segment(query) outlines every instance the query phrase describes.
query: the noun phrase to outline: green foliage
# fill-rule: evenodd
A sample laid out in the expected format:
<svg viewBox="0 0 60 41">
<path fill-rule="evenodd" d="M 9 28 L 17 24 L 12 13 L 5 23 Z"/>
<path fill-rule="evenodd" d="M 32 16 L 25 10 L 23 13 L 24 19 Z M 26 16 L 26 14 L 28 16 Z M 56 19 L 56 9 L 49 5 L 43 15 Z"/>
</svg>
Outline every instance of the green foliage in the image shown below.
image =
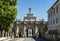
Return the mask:
<svg viewBox="0 0 60 41">
<path fill-rule="evenodd" d="M 15 6 L 16 6 L 17 2 L 17 0 L 0 0 L 0 30 L 4 30 L 8 31 L 10 27 L 10 23 L 12 23 L 16 17 L 17 13 L 17 10 Z"/>
</svg>

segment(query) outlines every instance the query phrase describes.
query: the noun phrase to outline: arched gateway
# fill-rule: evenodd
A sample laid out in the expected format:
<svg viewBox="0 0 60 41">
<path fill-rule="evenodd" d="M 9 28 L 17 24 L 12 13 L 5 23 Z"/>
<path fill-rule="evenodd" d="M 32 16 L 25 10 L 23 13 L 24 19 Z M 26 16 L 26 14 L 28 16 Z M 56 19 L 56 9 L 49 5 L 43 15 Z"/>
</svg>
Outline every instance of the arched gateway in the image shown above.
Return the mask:
<svg viewBox="0 0 60 41">
<path fill-rule="evenodd" d="M 40 22 L 42 21 L 36 21 L 36 17 L 34 16 L 33 15 L 31 11 L 31 8 L 29 8 L 29 14 L 28 12 L 27 16 L 25 16 L 23 21 L 17 20 L 16 20 L 14 24 L 14 27 L 15 31 L 14 29 L 15 34 L 14 32 L 15 36 L 22 37 L 31 37 L 38 36 L 38 31 L 39 29 L 42 33 L 43 29 L 44 28 L 40 26 Z M 41 27 L 42 30 L 40 30 Z"/>
</svg>

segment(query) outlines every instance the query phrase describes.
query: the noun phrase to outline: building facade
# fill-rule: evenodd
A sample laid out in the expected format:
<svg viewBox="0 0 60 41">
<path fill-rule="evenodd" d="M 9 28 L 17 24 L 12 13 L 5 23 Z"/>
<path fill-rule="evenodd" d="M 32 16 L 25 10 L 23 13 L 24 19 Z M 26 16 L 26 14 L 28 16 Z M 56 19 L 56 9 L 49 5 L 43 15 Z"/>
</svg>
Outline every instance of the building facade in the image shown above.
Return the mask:
<svg viewBox="0 0 60 41">
<path fill-rule="evenodd" d="M 48 12 L 48 28 L 49 34 L 56 34 L 54 35 L 59 34 L 60 34 L 60 0 L 57 0 L 53 5 L 47 12 Z M 53 37 L 54 37 L 54 36 L 53 35 Z"/>
<path fill-rule="evenodd" d="M 14 23 L 13 29 L 14 37 L 32 37 L 37 36 L 35 37 L 42 36 L 43 36 L 44 32 L 45 34 L 46 28 L 45 29 L 46 25 L 46 22 L 42 20 L 43 21 L 37 21 L 35 16 L 32 14 L 31 9 L 30 7 L 29 10 L 29 14 L 28 12 L 27 16 L 24 17 L 23 21 L 18 20 L 17 19 Z"/>
</svg>

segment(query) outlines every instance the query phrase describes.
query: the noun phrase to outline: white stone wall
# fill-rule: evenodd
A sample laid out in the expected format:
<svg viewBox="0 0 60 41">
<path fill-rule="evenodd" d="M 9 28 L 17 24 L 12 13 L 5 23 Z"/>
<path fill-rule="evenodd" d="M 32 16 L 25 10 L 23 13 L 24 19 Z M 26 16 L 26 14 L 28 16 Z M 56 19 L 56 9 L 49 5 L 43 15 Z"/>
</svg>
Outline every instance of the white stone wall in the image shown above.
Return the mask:
<svg viewBox="0 0 60 41">
<path fill-rule="evenodd" d="M 52 12 L 52 16 L 49 17 L 51 18 L 48 18 L 48 30 L 56 30 L 56 28 L 59 32 L 60 30 L 60 1 L 54 5 L 53 8 L 55 8 L 55 14 L 54 16 Z M 53 9 L 51 9 L 48 11 L 48 15 L 51 15 L 50 10 L 51 11 L 52 10 L 53 12 Z M 58 4 L 58 13 L 56 13 L 56 7 Z M 58 23 L 56 23 L 56 18 L 58 18 Z M 54 25 L 53 23 L 53 18 L 55 21 Z M 51 23 L 51 21 L 52 21 L 52 22 Z"/>
</svg>

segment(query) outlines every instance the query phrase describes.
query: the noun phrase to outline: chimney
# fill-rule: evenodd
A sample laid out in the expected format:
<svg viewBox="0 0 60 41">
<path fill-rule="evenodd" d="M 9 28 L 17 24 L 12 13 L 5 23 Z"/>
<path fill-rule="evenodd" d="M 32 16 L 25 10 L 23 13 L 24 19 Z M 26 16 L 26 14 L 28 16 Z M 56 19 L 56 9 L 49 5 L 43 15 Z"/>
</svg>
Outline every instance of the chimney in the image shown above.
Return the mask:
<svg viewBox="0 0 60 41">
<path fill-rule="evenodd" d="M 56 0 L 59 1 L 60 1 L 60 0 Z"/>
</svg>

